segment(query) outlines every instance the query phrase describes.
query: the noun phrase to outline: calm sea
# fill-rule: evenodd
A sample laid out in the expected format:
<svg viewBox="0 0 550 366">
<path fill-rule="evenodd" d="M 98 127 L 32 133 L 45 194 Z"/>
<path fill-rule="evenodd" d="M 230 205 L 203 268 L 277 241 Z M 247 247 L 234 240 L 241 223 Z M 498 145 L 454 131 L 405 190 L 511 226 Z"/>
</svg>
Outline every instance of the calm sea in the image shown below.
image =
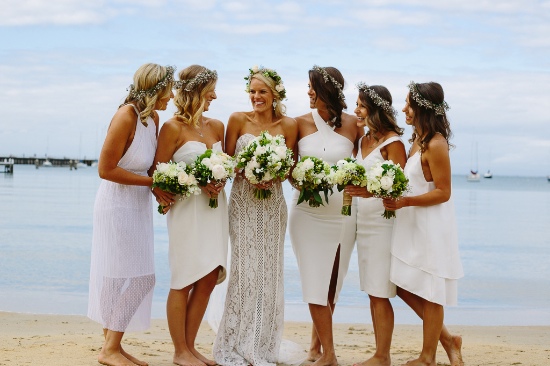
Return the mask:
<svg viewBox="0 0 550 366">
<path fill-rule="evenodd" d="M 550 325 L 550 184 L 545 177 L 497 177 L 476 183 L 467 182 L 465 176 L 453 176 L 453 192 L 459 229 L 460 250 L 466 276 L 459 281 L 459 306 L 446 308 L 446 323 L 466 325 Z M 71 171 L 67 168 L 36 168 L 32 166 L 16 165 L 14 175 L 0 174 L 0 311 L 65 314 L 86 314 L 91 240 L 93 203 L 99 182 L 96 169 L 89 167 Z M 334 318 L 339 322 L 370 322 L 367 296 L 359 290 L 357 260 L 354 253 Z M 168 246 L 165 217 L 155 213 L 155 253 L 157 281 L 154 299 L 153 318 L 165 318 L 164 304 L 169 287 Z M 286 320 L 310 321 L 307 306 L 302 303 L 300 283 L 295 258 L 287 235 L 285 247 L 285 276 Z M 398 298 L 394 303 L 397 324 L 419 324 L 418 318 Z M 291 196 L 290 186 L 285 185 L 286 198 Z"/>
</svg>

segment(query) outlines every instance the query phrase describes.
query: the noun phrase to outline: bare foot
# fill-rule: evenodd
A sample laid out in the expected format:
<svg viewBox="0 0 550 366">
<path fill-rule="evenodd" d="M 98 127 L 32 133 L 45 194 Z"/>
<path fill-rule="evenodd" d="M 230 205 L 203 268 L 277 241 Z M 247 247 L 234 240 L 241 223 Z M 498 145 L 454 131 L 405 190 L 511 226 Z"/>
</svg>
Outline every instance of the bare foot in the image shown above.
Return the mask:
<svg viewBox="0 0 550 366">
<path fill-rule="evenodd" d="M 310 350 L 308 353 L 307 357 L 307 361 L 315 362 L 316 361 L 322 357 L 322 352 L 321 352 L 318 350 Z"/>
<path fill-rule="evenodd" d="M 374 355 L 369 359 L 365 361 L 360 363 L 354 364 L 354 366 L 390 366 L 391 364 L 391 360 L 389 356 L 381 358 Z"/>
<path fill-rule="evenodd" d="M 195 349 L 194 348 L 190 350 L 196 358 L 208 366 L 215 366 L 218 364 L 213 360 L 211 360 L 202 355 L 202 354 Z"/>
<path fill-rule="evenodd" d="M 435 358 L 432 362 L 423 361 L 419 359 L 415 359 L 415 360 L 408 361 L 408 362 L 402 365 L 403 366 L 436 366 Z"/>
<path fill-rule="evenodd" d="M 142 361 L 136 358 L 128 353 L 121 347 L 120 349 L 120 353 L 129 360 L 135 364 L 141 366 L 148 366 L 148 363 L 144 361 Z"/>
<path fill-rule="evenodd" d="M 314 362 L 311 366 L 338 366 L 338 362 L 336 357 L 335 356 L 329 357 L 325 355 L 322 355 L 318 360 Z"/>
<path fill-rule="evenodd" d="M 446 352 L 449 358 L 450 366 L 465 366 L 463 361 L 461 352 L 462 342 L 462 337 L 454 334 L 451 338 L 441 343 Z"/>
<path fill-rule="evenodd" d="M 136 366 L 135 364 L 120 353 L 118 352 L 107 354 L 102 351 L 101 351 L 98 357 L 98 362 L 103 365 L 112 366 Z"/>
<path fill-rule="evenodd" d="M 187 351 L 177 355 L 175 354 L 173 358 L 173 363 L 180 366 L 207 366 L 203 362 L 196 358 L 191 352 Z"/>
</svg>

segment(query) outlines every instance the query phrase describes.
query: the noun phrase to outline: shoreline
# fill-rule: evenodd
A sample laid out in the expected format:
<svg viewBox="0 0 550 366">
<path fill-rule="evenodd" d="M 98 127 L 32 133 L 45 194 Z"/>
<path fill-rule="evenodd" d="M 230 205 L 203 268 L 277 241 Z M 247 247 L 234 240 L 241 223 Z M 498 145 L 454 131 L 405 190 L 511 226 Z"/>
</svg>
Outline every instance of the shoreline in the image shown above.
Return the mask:
<svg viewBox="0 0 550 366">
<path fill-rule="evenodd" d="M 34 364 L 49 366 L 80 365 L 98 365 L 96 357 L 102 344 L 103 335 L 100 325 L 81 315 L 49 315 L 0 312 L 0 366 Z M 463 338 L 463 357 L 466 365 L 510 365 L 537 366 L 550 363 L 550 326 L 467 326 L 453 325 L 448 327 L 453 334 L 460 334 Z M 146 361 L 152 366 L 165 366 L 172 365 L 172 344 L 165 319 L 153 319 L 149 331 L 127 333 L 123 340 L 123 345 L 128 352 Z M 340 365 L 344 366 L 363 361 L 370 357 L 374 350 L 374 337 L 371 324 L 347 323 L 335 323 L 334 334 L 336 352 Z M 396 324 L 394 332 L 392 348 L 392 364 L 398 365 L 417 356 L 421 348 L 422 340 L 422 325 L 408 325 Z M 285 325 L 284 338 L 299 343 L 305 350 L 309 343 L 311 328 L 311 322 L 286 321 Z M 206 322 L 202 322 L 197 338 L 198 350 L 210 358 L 214 334 Z M 440 345 L 437 355 L 438 365 L 448 365 L 448 358 Z"/>
</svg>

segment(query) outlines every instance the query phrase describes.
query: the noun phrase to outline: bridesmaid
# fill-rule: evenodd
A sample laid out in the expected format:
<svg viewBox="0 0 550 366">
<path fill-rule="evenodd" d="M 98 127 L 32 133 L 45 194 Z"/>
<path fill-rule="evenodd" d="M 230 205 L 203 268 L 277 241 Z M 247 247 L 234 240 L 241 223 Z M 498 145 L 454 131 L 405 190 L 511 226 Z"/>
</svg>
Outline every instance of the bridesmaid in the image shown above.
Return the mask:
<svg viewBox="0 0 550 366">
<path fill-rule="evenodd" d="M 229 226 L 231 245 L 231 266 L 226 299 L 223 314 L 213 349 L 213 353 L 217 364 L 225 366 L 246 365 L 265 366 L 278 363 L 295 364 L 281 359 L 282 356 L 294 357 L 292 355 L 281 355 L 280 348 L 284 323 L 284 290 L 283 285 L 284 243 L 287 220 L 287 208 L 280 181 L 260 184 L 255 187 L 271 189 L 272 194 L 269 198 L 260 200 L 254 197 L 254 185 L 250 184 L 242 174 L 238 174 L 233 183 L 229 201 Z M 289 148 L 294 146 L 297 133 L 296 120 L 285 116 L 285 107 L 282 103 L 286 93 L 281 77 L 272 69 L 253 67 L 245 79 L 253 111 L 233 113 L 229 118 L 226 137 L 227 154 L 236 155 L 254 138 L 263 131 L 267 131 L 272 135 L 283 135 Z"/>
<path fill-rule="evenodd" d="M 390 280 L 398 286 L 397 293 L 423 320 L 423 346 L 419 357 L 406 364 L 411 366 L 420 365 L 435 365 L 437 344 L 443 331 L 447 333 L 443 323 L 445 305 L 457 305 L 457 280 L 464 276 L 459 254 L 457 231 L 453 202 L 451 196 L 451 168 L 449 154 L 451 131 L 445 112 L 450 108 L 444 100 L 444 93 L 440 84 L 434 82 L 418 83 L 410 82 L 409 91 L 403 111 L 406 116 L 406 123 L 413 127 L 409 157 L 404 171 L 409 179 L 411 190 L 409 195 L 398 200 L 383 199 L 384 207 L 389 210 L 399 210 L 395 220 L 391 246 L 392 250 Z M 452 345 L 450 351 L 446 349 L 453 366 L 463 365 L 460 351 L 461 337 L 452 337 L 448 340 Z"/>
<path fill-rule="evenodd" d="M 357 250 L 359 263 L 360 281 L 361 290 L 369 294 L 371 314 L 375 336 L 376 352 L 370 359 L 357 365 L 391 365 L 390 350 L 391 342 L 394 325 L 394 313 L 389 299 L 396 296 L 396 286 L 389 280 L 391 255 L 390 249 L 394 219 L 385 219 L 382 215 L 384 211 L 382 200 L 373 197 L 364 187 L 350 186 L 345 187 L 346 192 L 355 197 L 362 197 L 357 203 Z M 386 87 L 377 85 L 369 86 L 363 83 L 358 83 L 359 94 L 356 104 L 357 125 L 362 128 L 367 127 L 369 132 L 359 140 L 359 149 L 356 160 L 365 167 L 367 172 L 377 163 L 390 160 L 404 168 L 406 161 L 406 153 L 404 145 L 400 138 L 404 130 L 398 126 L 395 119 L 397 112 L 392 106 L 392 96 Z"/>
<path fill-rule="evenodd" d="M 129 354 L 122 348 L 121 341 L 125 331 L 143 330 L 149 328 L 153 290 L 155 282 L 153 225 L 151 193 L 153 162 L 157 141 L 159 118 L 155 110 L 165 110 L 169 101 L 173 97 L 172 90 L 174 68 L 149 63 L 141 66 L 134 74 L 134 82 L 125 101 L 112 118 L 99 159 L 98 172 L 101 179 L 94 206 L 88 313 L 90 319 L 102 324 L 105 341 L 98 357 L 99 363 L 113 366 L 132 365 L 148 365 Z M 162 191 L 155 189 L 155 194 L 162 196 Z"/>
<path fill-rule="evenodd" d="M 335 190 L 327 205 L 316 208 L 309 207 L 305 202 L 297 207 L 298 189 L 294 194 L 289 220 L 289 230 L 300 273 L 304 302 L 308 303 L 313 322 L 312 337 L 308 358 L 315 365 L 337 365 L 337 360 L 334 349 L 332 326 L 332 316 L 348 267 L 355 241 L 356 223 L 356 212 L 354 206 L 351 216 L 342 216 L 341 211 L 343 193 Z M 316 65 L 309 71 L 309 95 L 312 112 L 296 118 L 298 125 L 298 141 L 295 150 L 296 156 L 315 156 L 333 164 L 342 159 L 350 157 L 356 153 L 356 143 L 363 132 L 356 124 L 356 118 L 341 111 L 347 108 L 343 91 L 344 79 L 340 71 L 333 67 L 320 67 Z"/>
<path fill-rule="evenodd" d="M 227 204 L 223 184 L 217 185 L 212 183 L 202 188 L 203 194 L 197 196 L 193 195 L 183 200 L 177 200 L 170 206 L 167 215 L 167 225 L 169 237 L 169 260 L 171 272 L 170 290 L 167 301 L 167 316 L 169 329 L 175 349 L 173 363 L 179 365 L 215 365 L 215 361 L 207 359 L 195 349 L 195 340 L 209 300 L 210 295 L 215 286 L 225 280 L 228 236 Z M 221 121 L 204 116 L 203 112 L 208 111 L 212 100 L 216 99 L 215 87 L 217 80 L 217 73 L 199 65 L 192 65 L 182 70 L 179 74 L 174 102 L 177 109 L 172 118 L 164 123 L 160 131 L 158 147 L 155 158 L 155 163 L 172 161 L 190 164 L 208 149 L 223 151 L 224 137 L 224 126 Z M 219 194 L 219 207 L 213 209 L 208 206 L 209 197 L 214 194 Z"/>
</svg>

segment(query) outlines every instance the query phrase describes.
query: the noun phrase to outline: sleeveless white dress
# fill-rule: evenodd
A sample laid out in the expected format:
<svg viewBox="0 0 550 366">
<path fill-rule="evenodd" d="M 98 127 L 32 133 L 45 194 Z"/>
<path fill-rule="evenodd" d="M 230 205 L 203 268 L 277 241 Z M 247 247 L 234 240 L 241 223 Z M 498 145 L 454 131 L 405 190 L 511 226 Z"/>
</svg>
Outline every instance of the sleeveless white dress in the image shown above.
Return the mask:
<svg viewBox="0 0 550 366">
<path fill-rule="evenodd" d="M 88 313 L 89 318 L 102 324 L 103 328 L 118 332 L 142 330 L 149 328 L 153 290 L 155 282 L 152 196 L 150 187 L 118 184 L 107 180 L 102 180 L 97 193 L 94 207 Z M 130 146 L 119 162 L 118 167 L 146 177 L 153 162 L 157 144 L 156 135 L 156 125 L 149 116 L 145 127 L 137 118 L 134 138 Z"/>
<path fill-rule="evenodd" d="M 390 267 L 391 257 L 390 250 L 394 218 L 386 219 L 382 216 L 384 209 L 381 199 L 373 197 L 357 199 L 357 250 L 361 290 L 370 295 L 381 298 L 390 298 L 396 296 L 396 286 L 390 280 Z M 357 157 L 357 162 L 364 166 L 367 172 L 377 163 L 385 161 L 381 153 L 382 148 L 396 141 L 402 142 L 398 135 L 389 138 L 378 146 L 364 158 L 360 150 Z M 359 142 L 360 147 L 363 138 Z"/>
<path fill-rule="evenodd" d="M 457 280 L 464 276 L 458 249 L 458 240 L 454 206 L 452 197 L 446 202 L 435 205 L 423 207 L 415 206 L 402 208 L 396 211 L 396 216 L 392 238 L 390 280 L 398 286 L 431 302 L 443 305 L 457 305 Z M 427 182 L 422 171 L 420 151 L 408 158 L 404 172 L 409 179 L 411 190 L 407 195 L 414 196 L 423 194 L 433 190 L 435 186 L 433 182 Z"/>
<path fill-rule="evenodd" d="M 213 355 L 217 363 L 224 366 L 235 365 L 252 365 L 256 366 L 273 365 L 280 360 L 279 353 L 284 323 L 284 298 L 283 275 L 284 243 L 287 219 L 287 208 L 282 189 L 281 183 L 275 183 L 271 189 L 272 195 L 269 199 L 259 200 L 254 197 L 254 188 L 241 177 L 236 177 L 233 183 L 229 200 L 229 231 L 231 246 L 231 261 L 225 306 L 213 348 Z M 244 134 L 237 139 L 235 155 L 239 153 L 255 136 L 251 134 Z"/>
<path fill-rule="evenodd" d="M 199 280 L 218 267 L 222 267 L 218 276 L 218 285 L 226 278 L 226 268 L 228 245 L 228 230 L 227 199 L 223 189 L 218 196 L 218 208 L 209 208 L 209 198 L 206 194 L 192 195 L 182 200 L 177 199 L 170 209 L 167 214 L 167 226 L 169 238 L 169 261 L 171 273 L 170 289 L 181 289 Z M 187 164 L 193 163 L 197 157 L 205 152 L 208 147 L 201 141 L 188 141 L 177 150 L 172 157 L 172 161 L 177 162 L 183 161 Z M 212 150 L 222 151 L 222 146 L 220 140 L 212 145 Z"/>
<path fill-rule="evenodd" d="M 355 242 L 356 228 L 356 199 L 353 200 L 351 216 L 346 216 L 341 214 L 343 194 L 334 187 L 334 192 L 329 198 L 329 203 L 319 207 L 311 207 L 305 202 L 297 205 L 300 190 L 295 190 L 292 201 L 289 218 L 289 229 L 290 237 L 300 273 L 304 302 L 326 306 L 328 302 L 328 295 L 331 276 L 337 250 L 340 245 L 340 255 L 335 302 L 336 302 L 348 269 L 349 263 Z M 349 139 L 337 133 L 329 126 L 325 122 L 316 110 L 312 110 L 312 115 L 318 131 L 299 140 L 298 149 L 300 156 L 313 156 L 322 159 L 332 165 L 342 159 L 351 157 L 355 145 Z"/>
</svg>

